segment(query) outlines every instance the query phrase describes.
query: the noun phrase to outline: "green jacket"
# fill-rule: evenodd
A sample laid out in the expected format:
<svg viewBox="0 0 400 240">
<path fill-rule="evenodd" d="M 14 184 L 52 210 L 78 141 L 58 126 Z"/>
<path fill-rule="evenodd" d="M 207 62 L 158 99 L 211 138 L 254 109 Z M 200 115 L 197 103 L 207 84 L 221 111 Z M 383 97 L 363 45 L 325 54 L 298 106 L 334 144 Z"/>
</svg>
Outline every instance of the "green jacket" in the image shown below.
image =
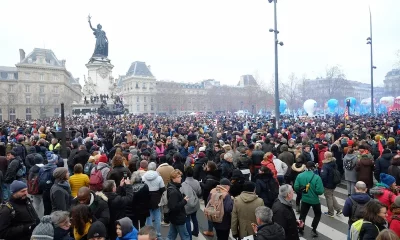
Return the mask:
<svg viewBox="0 0 400 240">
<path fill-rule="evenodd" d="M 318 204 L 320 203 L 319 196 L 323 194 L 324 193 L 324 189 L 322 181 L 320 177 L 321 176 L 315 175 L 311 182 L 310 181 L 315 172 L 311 171 L 306 171 L 304 172 L 299 174 L 296 179 L 295 182 L 294 187 L 295 191 L 299 191 L 304 187 L 310 182 L 310 187 L 307 193 L 303 192 L 301 201 L 305 202 L 309 204 Z"/>
</svg>

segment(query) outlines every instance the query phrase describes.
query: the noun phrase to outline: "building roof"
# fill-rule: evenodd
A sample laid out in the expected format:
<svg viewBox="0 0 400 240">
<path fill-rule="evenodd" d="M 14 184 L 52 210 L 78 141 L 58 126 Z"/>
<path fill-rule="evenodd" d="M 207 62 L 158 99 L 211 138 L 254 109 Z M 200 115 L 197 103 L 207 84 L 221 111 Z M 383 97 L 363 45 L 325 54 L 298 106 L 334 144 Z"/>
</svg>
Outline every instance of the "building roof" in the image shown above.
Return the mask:
<svg viewBox="0 0 400 240">
<path fill-rule="evenodd" d="M 21 64 L 36 64 L 51 65 L 55 66 L 62 67 L 62 65 L 61 61 L 59 61 L 55 55 L 52 50 L 48 49 L 35 48 L 32 52 L 27 55 L 21 62 Z M 44 56 L 44 58 L 45 62 L 37 62 L 37 60 L 39 56 Z"/>
<path fill-rule="evenodd" d="M 238 86 L 244 87 L 249 86 L 258 86 L 257 82 L 253 76 L 251 75 L 244 75 L 240 77 L 242 78 L 241 79 L 237 85 Z"/>
<path fill-rule="evenodd" d="M 136 61 L 132 63 L 126 75 L 128 76 L 132 76 L 149 77 L 154 77 L 149 68 L 146 64 L 145 62 Z"/>
<path fill-rule="evenodd" d="M 162 81 L 157 81 L 156 84 L 161 87 L 172 87 L 188 89 L 204 89 L 204 84 L 202 83 L 190 83 L 178 82 L 170 81 L 160 80 Z"/>
<path fill-rule="evenodd" d="M 387 73 L 386 76 L 386 77 L 393 76 L 400 76 L 400 69 L 393 69 Z"/>
<path fill-rule="evenodd" d="M 122 87 L 123 85 L 123 78 L 125 77 L 123 74 L 122 76 L 118 76 L 120 77 L 116 80 L 117 87 Z"/>
<path fill-rule="evenodd" d="M 0 80 L 16 80 L 18 79 L 18 75 L 17 68 L 15 67 L 0 66 Z"/>
</svg>

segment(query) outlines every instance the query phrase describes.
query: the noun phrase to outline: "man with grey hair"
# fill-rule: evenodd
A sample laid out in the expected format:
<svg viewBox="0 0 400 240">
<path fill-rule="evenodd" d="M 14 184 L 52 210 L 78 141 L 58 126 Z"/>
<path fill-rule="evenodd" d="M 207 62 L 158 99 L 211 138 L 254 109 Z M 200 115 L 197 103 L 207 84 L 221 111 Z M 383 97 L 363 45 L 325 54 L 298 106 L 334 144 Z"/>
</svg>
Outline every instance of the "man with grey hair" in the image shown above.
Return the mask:
<svg viewBox="0 0 400 240">
<path fill-rule="evenodd" d="M 138 233 L 138 240 L 157 240 L 157 234 L 155 228 L 152 226 L 145 226 L 141 228 Z"/>
<path fill-rule="evenodd" d="M 155 162 L 150 162 L 147 168 L 147 172 L 143 175 L 142 180 L 148 185 L 150 194 L 150 216 L 146 220 L 146 225 L 153 226 L 153 218 L 154 220 L 154 226 L 157 231 L 158 237 L 161 237 L 161 213 L 159 205 L 162 195 L 165 190 L 164 182 L 162 178 L 157 171 L 156 172 L 157 167 Z"/>
<path fill-rule="evenodd" d="M 371 198 L 367 193 L 367 187 L 365 183 L 361 181 L 358 181 L 355 185 L 354 190 L 355 188 L 355 193 L 349 196 L 346 200 L 343 209 L 343 215 L 347 217 L 348 217 L 348 219 L 349 229 L 354 222 L 362 218 L 363 210 L 365 204 L 369 202 Z"/>
<path fill-rule="evenodd" d="M 260 206 L 255 209 L 256 222 L 258 223 L 252 223 L 253 230 L 256 234 L 254 238 L 256 240 L 279 239 L 285 239 L 285 232 L 283 228 L 278 224 L 274 222 L 273 221 L 273 213 L 271 209 L 267 207 L 263 206 Z"/>
<path fill-rule="evenodd" d="M 300 220 L 296 220 L 296 216 L 292 207 L 291 201 L 293 198 L 293 194 L 294 194 L 292 186 L 288 184 L 279 186 L 279 194 L 272 207 L 273 215 L 273 221 L 283 227 L 285 234 L 285 240 L 299 240 L 298 227 L 302 227 L 304 224 Z"/>
</svg>

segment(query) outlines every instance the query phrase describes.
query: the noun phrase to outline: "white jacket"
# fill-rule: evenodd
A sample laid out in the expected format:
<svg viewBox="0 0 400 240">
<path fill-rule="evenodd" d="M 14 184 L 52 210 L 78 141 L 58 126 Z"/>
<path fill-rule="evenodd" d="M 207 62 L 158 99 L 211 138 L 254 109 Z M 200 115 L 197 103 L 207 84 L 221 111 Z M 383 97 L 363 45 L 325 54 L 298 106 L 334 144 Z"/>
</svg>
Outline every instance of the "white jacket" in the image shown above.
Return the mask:
<svg viewBox="0 0 400 240">
<path fill-rule="evenodd" d="M 286 163 L 285 163 L 279 159 L 274 157 L 273 162 L 277 171 L 277 175 L 285 175 L 287 171 L 288 167 Z"/>
</svg>

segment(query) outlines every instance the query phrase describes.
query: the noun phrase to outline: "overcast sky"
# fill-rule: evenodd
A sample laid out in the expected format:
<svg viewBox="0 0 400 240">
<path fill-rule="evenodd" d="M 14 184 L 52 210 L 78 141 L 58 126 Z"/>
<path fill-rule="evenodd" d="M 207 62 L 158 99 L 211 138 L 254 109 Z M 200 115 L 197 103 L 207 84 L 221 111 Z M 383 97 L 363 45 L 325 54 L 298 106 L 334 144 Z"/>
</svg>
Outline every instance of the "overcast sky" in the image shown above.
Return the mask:
<svg viewBox="0 0 400 240">
<path fill-rule="evenodd" d="M 59 59 L 66 59 L 66 68 L 83 81 L 83 76 L 87 71 L 85 66 L 94 51 L 95 39 L 88 25 L 87 16 L 91 13 L 93 26 L 101 23 L 109 40 L 109 57 L 114 65 L 113 76 L 117 77 L 126 73 L 131 63 L 135 61 L 145 61 L 158 80 L 170 80 L 188 82 L 195 82 L 212 78 L 220 81 L 224 84 L 236 84 L 243 74 L 256 74 L 263 81 L 267 82 L 273 77 L 274 63 L 273 35 L 267 30 L 273 27 L 273 5 L 266 0 L 187 0 L 81 1 L 30 1 L 2 0 L 0 19 L 0 66 L 14 66 L 19 60 L 18 48 L 23 48 L 27 54 L 35 48 L 51 48 Z M 279 48 L 279 73 L 281 79 L 286 79 L 292 71 L 299 77 L 305 74 L 309 79 L 324 75 L 327 66 L 340 65 L 348 79 L 364 82 L 370 82 L 369 63 L 369 47 L 366 43 L 366 39 L 369 35 L 369 17 L 368 6 L 371 6 L 374 31 L 374 61 L 377 68 L 375 75 L 376 83 L 382 84 L 386 73 L 392 69 L 396 61 L 395 53 L 400 47 L 399 15 L 400 0 L 278 0 L 278 20 L 279 40 L 285 42 L 284 46 Z"/>
</svg>

